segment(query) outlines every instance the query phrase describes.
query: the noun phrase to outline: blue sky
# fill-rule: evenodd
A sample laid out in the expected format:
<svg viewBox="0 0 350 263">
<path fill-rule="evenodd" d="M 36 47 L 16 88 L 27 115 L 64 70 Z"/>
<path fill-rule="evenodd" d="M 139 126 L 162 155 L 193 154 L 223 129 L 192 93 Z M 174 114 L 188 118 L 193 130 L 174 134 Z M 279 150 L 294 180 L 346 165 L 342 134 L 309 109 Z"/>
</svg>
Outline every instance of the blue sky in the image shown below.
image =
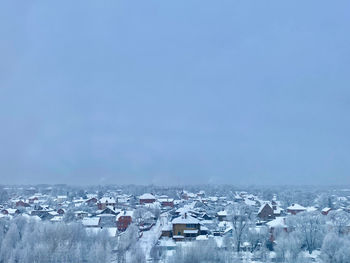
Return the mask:
<svg viewBox="0 0 350 263">
<path fill-rule="evenodd" d="M 23 1 L 3 2 L 0 12 L 0 183 L 92 183 L 184 184 L 207 183 L 256 184 L 350 184 L 350 64 L 350 1 L 209 1 L 205 0 L 149 1 Z"/>
</svg>

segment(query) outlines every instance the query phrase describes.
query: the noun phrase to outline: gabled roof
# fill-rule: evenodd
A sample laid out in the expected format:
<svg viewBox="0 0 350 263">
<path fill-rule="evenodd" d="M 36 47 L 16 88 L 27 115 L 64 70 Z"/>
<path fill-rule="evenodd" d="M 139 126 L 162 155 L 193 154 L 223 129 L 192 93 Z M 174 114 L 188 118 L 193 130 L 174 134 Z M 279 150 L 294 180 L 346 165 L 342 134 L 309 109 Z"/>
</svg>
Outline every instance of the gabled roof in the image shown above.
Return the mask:
<svg viewBox="0 0 350 263">
<path fill-rule="evenodd" d="M 258 214 L 260 214 L 267 204 L 272 210 L 272 204 L 268 203 L 270 202 L 266 202 L 264 203 L 263 203 L 259 209 Z"/>
<path fill-rule="evenodd" d="M 149 193 L 146 193 L 142 195 L 138 198 L 141 199 L 148 199 L 155 200 L 156 199 L 155 196 Z"/>
<path fill-rule="evenodd" d="M 172 220 L 172 224 L 199 224 L 199 220 L 189 215 L 183 215 L 181 216 L 180 216 Z"/>
</svg>

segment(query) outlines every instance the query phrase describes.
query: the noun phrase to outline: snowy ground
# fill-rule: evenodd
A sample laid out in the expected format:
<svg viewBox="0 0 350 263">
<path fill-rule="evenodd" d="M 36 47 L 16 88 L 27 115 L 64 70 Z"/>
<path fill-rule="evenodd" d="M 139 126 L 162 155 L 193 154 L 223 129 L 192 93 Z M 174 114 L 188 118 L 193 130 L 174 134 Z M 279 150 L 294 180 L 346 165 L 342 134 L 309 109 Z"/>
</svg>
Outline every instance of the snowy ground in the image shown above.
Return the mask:
<svg viewBox="0 0 350 263">
<path fill-rule="evenodd" d="M 155 245 L 159 238 L 161 234 L 161 232 L 163 225 L 167 223 L 168 221 L 166 217 L 161 215 L 160 219 L 157 222 L 149 231 L 145 231 L 142 236 L 138 241 L 145 254 L 146 258 L 146 260 L 151 260 L 150 257 L 150 252 L 153 246 Z"/>
</svg>

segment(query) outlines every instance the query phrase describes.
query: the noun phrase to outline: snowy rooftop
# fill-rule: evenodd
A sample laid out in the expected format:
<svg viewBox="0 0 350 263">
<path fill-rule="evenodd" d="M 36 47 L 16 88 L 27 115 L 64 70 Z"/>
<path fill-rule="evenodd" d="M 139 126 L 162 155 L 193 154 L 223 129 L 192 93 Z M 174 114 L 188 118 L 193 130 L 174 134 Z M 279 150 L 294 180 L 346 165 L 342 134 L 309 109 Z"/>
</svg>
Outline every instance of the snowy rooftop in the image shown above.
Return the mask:
<svg viewBox="0 0 350 263">
<path fill-rule="evenodd" d="M 98 201 L 101 203 L 116 203 L 115 199 L 111 197 L 103 197 Z"/>
<path fill-rule="evenodd" d="M 280 227 L 282 228 L 287 227 L 285 223 L 285 217 L 277 217 L 277 218 L 267 223 L 268 226 L 272 228 L 276 228 Z"/>
<path fill-rule="evenodd" d="M 10 214 L 12 214 L 16 213 L 17 209 L 10 208 L 6 208 L 8 209 L 4 209 Z"/>
<path fill-rule="evenodd" d="M 225 210 L 223 211 L 221 211 L 217 212 L 217 215 L 220 216 L 227 216 L 227 211 Z"/>
<path fill-rule="evenodd" d="M 142 195 L 138 198 L 141 199 L 148 199 L 155 200 L 155 196 L 149 193 L 146 193 Z"/>
<path fill-rule="evenodd" d="M 191 216 L 187 215 L 188 216 L 183 215 L 181 216 L 176 218 L 172 220 L 172 224 L 199 224 L 199 220 L 198 220 L 195 218 Z"/>
<path fill-rule="evenodd" d="M 175 200 L 171 198 L 162 198 L 157 200 L 160 202 L 172 202 Z"/>
<path fill-rule="evenodd" d="M 322 209 L 322 212 L 327 212 L 331 210 L 331 208 L 327 207 L 326 207 Z"/>
<path fill-rule="evenodd" d="M 120 217 L 124 216 L 128 216 L 133 217 L 133 211 L 123 211 L 117 215 L 117 221 Z"/>
<path fill-rule="evenodd" d="M 298 204 L 293 204 L 286 209 L 290 210 L 306 210 L 306 208 Z"/>
<path fill-rule="evenodd" d="M 98 226 L 99 224 L 100 218 L 98 217 L 92 217 L 90 218 L 85 218 L 82 220 L 82 224 L 85 226 Z"/>
<path fill-rule="evenodd" d="M 278 214 L 277 215 L 281 213 L 283 211 L 285 211 L 283 209 L 277 206 L 276 210 L 274 210 L 274 214 Z"/>
<path fill-rule="evenodd" d="M 187 213 L 190 209 L 187 207 L 182 207 L 178 208 L 175 212 L 181 214 Z"/>
<path fill-rule="evenodd" d="M 270 206 L 272 210 L 272 204 L 269 202 L 264 202 L 260 207 L 258 211 L 258 214 L 261 213 L 261 212 L 264 208 L 266 205 Z"/>
</svg>

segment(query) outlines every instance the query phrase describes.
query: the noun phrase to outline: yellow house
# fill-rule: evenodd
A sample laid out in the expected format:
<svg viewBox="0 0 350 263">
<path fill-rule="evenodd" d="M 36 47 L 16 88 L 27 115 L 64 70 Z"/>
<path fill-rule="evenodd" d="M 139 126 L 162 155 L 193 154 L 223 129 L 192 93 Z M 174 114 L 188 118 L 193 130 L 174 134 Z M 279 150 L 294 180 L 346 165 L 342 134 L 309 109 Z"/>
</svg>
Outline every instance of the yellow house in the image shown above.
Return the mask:
<svg viewBox="0 0 350 263">
<path fill-rule="evenodd" d="M 195 218 L 191 216 L 187 215 L 187 213 L 184 214 L 174 219 L 173 218 L 172 225 L 173 235 L 173 239 L 177 240 L 181 240 L 185 238 L 189 239 L 197 237 L 200 233 L 200 221 Z"/>
</svg>

